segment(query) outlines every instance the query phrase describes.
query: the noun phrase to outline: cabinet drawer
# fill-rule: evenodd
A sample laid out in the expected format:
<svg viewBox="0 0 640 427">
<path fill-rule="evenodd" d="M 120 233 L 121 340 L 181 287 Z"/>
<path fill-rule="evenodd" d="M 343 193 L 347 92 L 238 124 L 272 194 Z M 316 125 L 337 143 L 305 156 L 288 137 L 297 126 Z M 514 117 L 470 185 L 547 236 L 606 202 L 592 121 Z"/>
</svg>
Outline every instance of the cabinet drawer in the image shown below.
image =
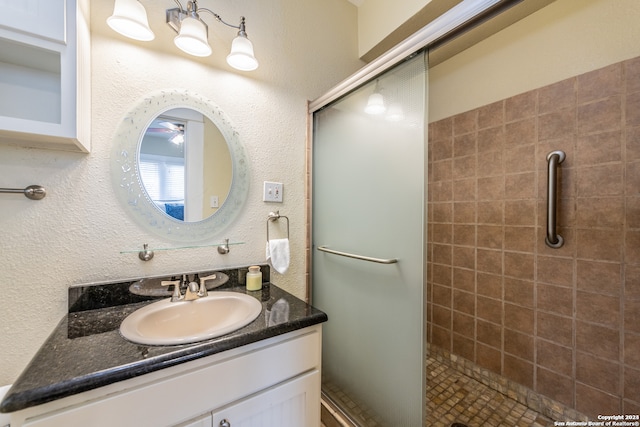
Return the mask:
<svg viewBox="0 0 640 427">
<path fill-rule="evenodd" d="M 69 425 L 89 425 L 93 427 L 108 426 L 174 425 L 216 408 L 225 406 L 244 397 L 320 367 L 321 351 L 321 335 L 318 328 L 313 328 L 307 333 L 289 338 L 258 349 L 225 358 L 218 355 L 210 356 L 211 364 L 203 364 L 203 359 L 165 370 L 168 376 L 140 385 L 140 379 L 126 380 L 135 384 L 123 391 L 27 419 L 24 425 L 34 427 Z"/>
</svg>

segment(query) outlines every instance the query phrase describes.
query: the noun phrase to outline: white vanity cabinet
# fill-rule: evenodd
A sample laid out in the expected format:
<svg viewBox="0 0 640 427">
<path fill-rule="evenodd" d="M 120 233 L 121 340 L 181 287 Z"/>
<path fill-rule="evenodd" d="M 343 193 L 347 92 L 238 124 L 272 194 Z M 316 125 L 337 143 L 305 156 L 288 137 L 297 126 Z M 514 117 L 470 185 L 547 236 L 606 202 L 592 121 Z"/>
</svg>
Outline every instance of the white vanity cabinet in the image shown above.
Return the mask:
<svg viewBox="0 0 640 427">
<path fill-rule="evenodd" d="M 90 57 L 89 0 L 30 0 L 26 1 L 0 0 L 0 5 L 3 12 L 0 17 L 0 114 L 0 141 L 27 146 L 86 152 L 90 152 Z"/>
<path fill-rule="evenodd" d="M 315 325 L 182 364 L 20 411 L 11 414 L 11 426 L 47 427 L 52 426 L 137 426 L 226 427 L 256 427 L 260 426 L 297 427 L 320 427 L 320 413 L 321 325 Z"/>
<path fill-rule="evenodd" d="M 319 426 L 320 390 L 317 386 L 320 382 L 320 373 L 316 370 L 303 375 L 250 397 L 226 406 L 213 412 L 181 424 L 175 427 L 260 427 L 267 426 L 290 427 Z"/>
</svg>

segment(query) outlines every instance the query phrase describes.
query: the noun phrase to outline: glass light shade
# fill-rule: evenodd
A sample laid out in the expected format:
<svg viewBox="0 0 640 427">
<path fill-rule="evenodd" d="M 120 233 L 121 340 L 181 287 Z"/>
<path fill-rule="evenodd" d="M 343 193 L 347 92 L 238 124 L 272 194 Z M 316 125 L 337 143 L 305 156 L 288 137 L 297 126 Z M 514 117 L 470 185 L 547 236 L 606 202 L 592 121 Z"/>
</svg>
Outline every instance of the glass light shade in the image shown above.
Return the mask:
<svg viewBox="0 0 640 427">
<path fill-rule="evenodd" d="M 146 11 L 143 5 L 137 0 L 115 0 L 114 9 L 113 13 L 107 20 L 108 25 L 115 31 L 125 36 L 136 40 L 145 41 L 153 40 L 155 36 L 149 26 Z"/>
<path fill-rule="evenodd" d="M 386 119 L 387 120 L 391 122 L 398 122 L 404 120 L 404 113 L 402 107 L 399 103 L 391 103 L 387 112 Z"/>
<path fill-rule="evenodd" d="M 254 55 L 252 42 L 244 36 L 238 35 L 232 42 L 231 52 L 227 57 L 227 63 L 234 68 L 243 71 L 251 71 L 258 68 L 258 62 Z"/>
<path fill-rule="evenodd" d="M 385 105 L 383 96 L 379 93 L 374 93 L 369 96 L 367 105 L 365 108 L 365 113 L 373 115 L 378 115 L 382 114 L 387 110 Z"/>
<path fill-rule="evenodd" d="M 177 47 L 189 54 L 195 56 L 204 57 L 209 56 L 212 52 L 207 40 L 207 32 L 206 25 L 201 21 L 192 17 L 188 17 L 182 20 L 179 34 L 174 38 L 174 42 Z"/>
</svg>

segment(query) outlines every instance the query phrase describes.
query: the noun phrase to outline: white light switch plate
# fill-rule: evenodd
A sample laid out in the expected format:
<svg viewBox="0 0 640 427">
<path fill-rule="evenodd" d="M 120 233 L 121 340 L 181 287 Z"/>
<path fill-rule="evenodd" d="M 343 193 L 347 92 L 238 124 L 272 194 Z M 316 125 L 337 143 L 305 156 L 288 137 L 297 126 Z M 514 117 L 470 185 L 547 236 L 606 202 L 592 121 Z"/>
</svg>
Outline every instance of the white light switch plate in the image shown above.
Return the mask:
<svg viewBox="0 0 640 427">
<path fill-rule="evenodd" d="M 281 183 L 264 181 L 263 201 L 268 202 L 277 202 L 282 203 L 283 199 L 283 184 Z"/>
</svg>

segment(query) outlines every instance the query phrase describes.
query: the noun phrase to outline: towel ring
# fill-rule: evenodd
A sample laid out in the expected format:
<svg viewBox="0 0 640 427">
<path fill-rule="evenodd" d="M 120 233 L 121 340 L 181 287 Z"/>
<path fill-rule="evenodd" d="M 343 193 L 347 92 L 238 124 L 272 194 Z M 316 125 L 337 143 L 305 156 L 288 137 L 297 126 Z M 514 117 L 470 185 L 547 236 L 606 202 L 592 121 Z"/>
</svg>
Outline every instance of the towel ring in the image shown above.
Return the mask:
<svg viewBox="0 0 640 427">
<path fill-rule="evenodd" d="M 289 220 L 287 216 L 281 215 L 280 216 L 279 211 L 274 212 L 270 212 L 268 216 L 266 227 L 267 233 L 267 241 L 269 241 L 269 222 L 273 221 L 277 221 L 278 219 L 282 218 L 286 219 L 287 229 L 287 239 L 289 239 Z"/>
</svg>

